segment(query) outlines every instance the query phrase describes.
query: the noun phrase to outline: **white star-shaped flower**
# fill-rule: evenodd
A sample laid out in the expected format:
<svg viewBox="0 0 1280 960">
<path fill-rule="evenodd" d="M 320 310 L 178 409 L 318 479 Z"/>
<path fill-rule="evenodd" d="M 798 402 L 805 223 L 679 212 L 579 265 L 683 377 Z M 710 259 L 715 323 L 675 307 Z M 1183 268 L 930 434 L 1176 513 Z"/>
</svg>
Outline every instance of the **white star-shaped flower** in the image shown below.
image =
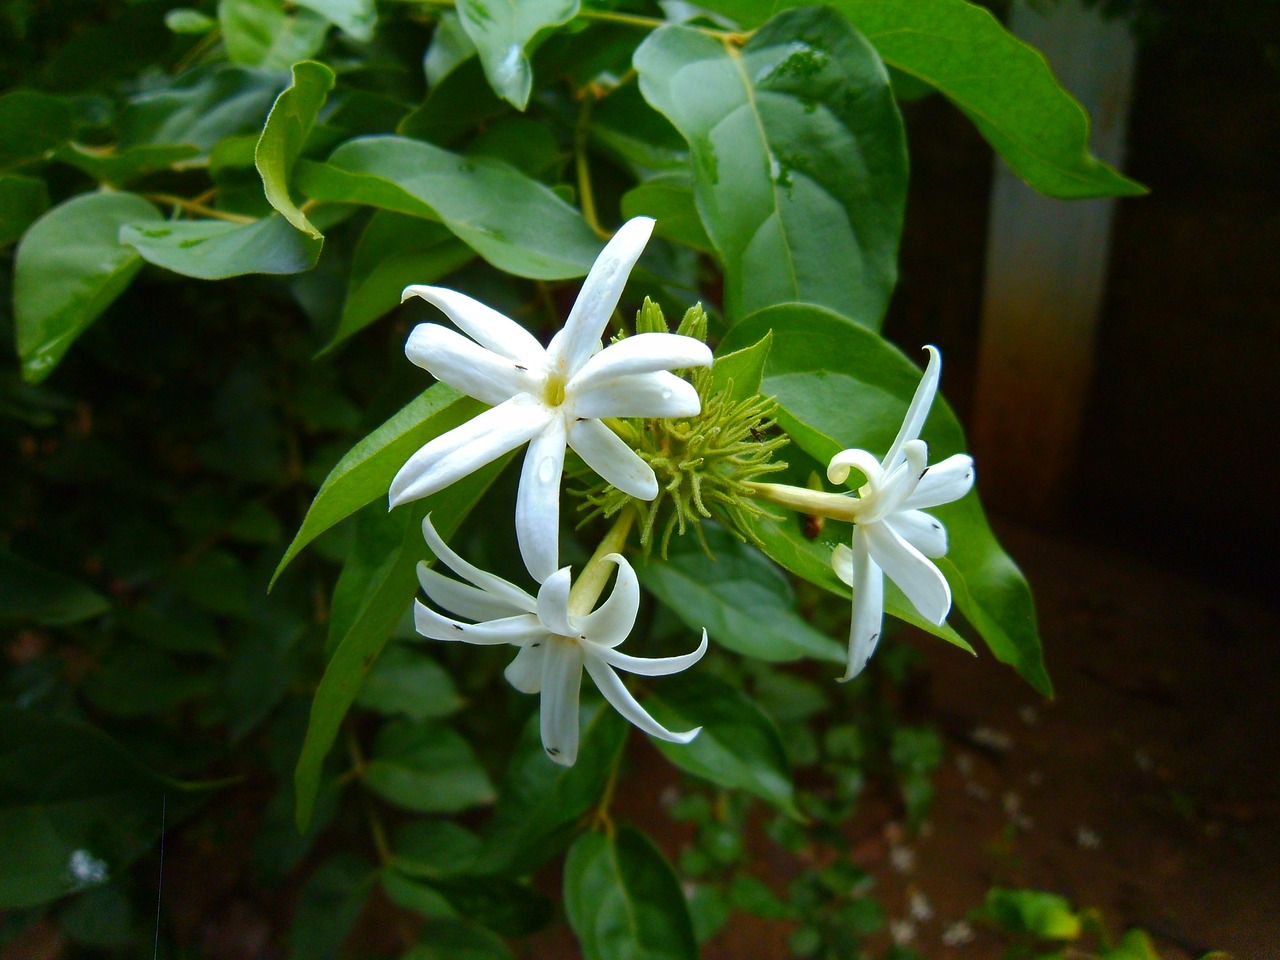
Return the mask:
<svg viewBox="0 0 1280 960">
<path fill-rule="evenodd" d="M 540 693 L 540 723 L 542 743 L 550 759 L 565 766 L 575 763 L 579 742 L 579 694 L 582 670 L 586 670 L 608 702 L 633 724 L 654 737 L 677 743 L 689 743 L 701 728 L 679 733 L 666 729 L 643 708 L 622 683 L 614 668 L 646 676 L 670 675 L 692 666 L 706 653 L 708 642 L 705 629 L 699 647 L 688 655 L 644 660 L 616 650 L 633 628 L 639 605 L 639 585 L 632 567 L 619 553 L 606 555 L 617 567 L 616 583 L 607 600 L 591 613 L 579 615 L 569 612 L 570 567 L 560 568 L 543 582 L 536 597 L 500 577 L 481 570 L 461 558 L 443 542 L 427 517 L 423 523 L 424 538 L 437 558 L 471 585 L 453 580 L 421 563 L 417 568 L 421 585 L 432 602 L 474 622 L 457 621 L 416 600 L 414 608 L 416 631 L 430 639 L 481 644 L 510 644 L 521 648 L 504 673 L 509 682 L 522 693 Z"/>
<path fill-rule="evenodd" d="M 918 438 L 930 410 L 940 378 L 941 357 L 936 348 L 927 346 L 931 358 L 894 442 L 882 461 L 862 449 L 847 449 L 833 457 L 826 472 L 831 483 L 844 484 L 853 468 L 866 477 L 853 508 L 854 525 L 851 548 L 842 544 L 833 551 L 831 562 L 835 572 L 854 592 L 846 681 L 860 673 L 879 641 L 883 617 L 883 577 L 887 576 L 898 586 L 923 617 L 940 626 L 945 619 L 952 601 L 947 580 L 929 558 L 944 557 L 948 544 L 944 526 L 922 510 L 962 498 L 974 484 L 973 458 L 958 453 L 931 467 L 927 465 L 927 445 Z"/>
<path fill-rule="evenodd" d="M 410 360 L 453 387 L 494 407 L 428 443 L 415 453 L 394 477 L 390 489 L 391 507 L 432 494 L 528 441 L 516 505 L 516 532 L 521 554 L 532 577 L 544 583 L 558 568 L 559 491 L 566 448 L 570 447 L 597 473 L 615 487 L 639 499 L 652 500 L 659 491 L 654 471 L 600 419 L 622 417 L 668 418 L 694 416 L 701 411 L 695 388 L 668 370 L 712 364 L 711 350 L 694 338 L 664 333 L 640 334 L 601 349 L 601 337 L 633 267 L 652 232 L 654 220 L 640 216 L 622 226 L 595 261 L 564 326 L 545 349 L 521 325 L 460 292 L 430 286 L 407 286 L 403 297 L 418 296 L 442 310 L 467 337 L 438 324 L 422 323 L 411 332 L 405 351 Z"/>
</svg>

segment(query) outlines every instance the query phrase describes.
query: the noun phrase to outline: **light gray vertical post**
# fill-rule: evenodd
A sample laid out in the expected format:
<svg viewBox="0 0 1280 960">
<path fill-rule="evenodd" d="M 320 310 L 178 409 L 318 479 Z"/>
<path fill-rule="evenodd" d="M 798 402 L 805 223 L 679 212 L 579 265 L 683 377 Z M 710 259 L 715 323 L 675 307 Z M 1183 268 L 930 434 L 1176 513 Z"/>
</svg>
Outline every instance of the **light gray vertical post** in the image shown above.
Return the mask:
<svg viewBox="0 0 1280 960">
<path fill-rule="evenodd" d="M 997 159 L 990 220 L 973 431 L 984 493 L 997 508 L 1014 515 L 1037 517 L 1056 508 L 1069 480 L 1092 369 L 1094 338 L 1106 277 L 1114 200 L 1059 201 L 1037 194 Z M 1060 81 L 1082 104 L 1092 119 L 1092 147 L 1100 158 L 1118 167 L 1123 157 L 1135 53 L 1127 20 L 1105 20 L 1078 0 L 1028 6 L 1025 0 L 1015 0 L 1009 26 L 1018 36 L 1043 52 Z"/>
</svg>

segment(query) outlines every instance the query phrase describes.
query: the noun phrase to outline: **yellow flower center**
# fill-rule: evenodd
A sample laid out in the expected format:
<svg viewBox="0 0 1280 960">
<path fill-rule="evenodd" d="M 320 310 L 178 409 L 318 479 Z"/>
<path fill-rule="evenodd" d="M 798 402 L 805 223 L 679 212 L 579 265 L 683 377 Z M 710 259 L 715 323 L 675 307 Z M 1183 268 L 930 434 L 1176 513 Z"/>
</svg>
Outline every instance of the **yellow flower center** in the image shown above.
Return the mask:
<svg viewBox="0 0 1280 960">
<path fill-rule="evenodd" d="M 548 406 L 557 407 L 563 404 L 565 397 L 565 378 L 558 374 L 552 374 L 547 378 L 544 395 L 544 401 Z"/>
</svg>

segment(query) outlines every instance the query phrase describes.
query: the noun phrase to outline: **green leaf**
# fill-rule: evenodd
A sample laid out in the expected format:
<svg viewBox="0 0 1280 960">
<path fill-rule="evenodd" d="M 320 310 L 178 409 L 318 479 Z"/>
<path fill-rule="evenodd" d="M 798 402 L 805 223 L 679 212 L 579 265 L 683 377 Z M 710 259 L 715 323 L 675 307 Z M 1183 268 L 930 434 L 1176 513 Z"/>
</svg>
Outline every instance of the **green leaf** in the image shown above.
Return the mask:
<svg viewBox="0 0 1280 960">
<path fill-rule="evenodd" d="M 456 917 L 456 912 L 446 899 L 430 885 L 417 878 L 405 874 L 393 866 L 385 866 L 379 873 L 381 884 L 388 898 L 397 905 L 427 917 L 440 917 L 449 918 Z"/>
<path fill-rule="evenodd" d="M 127 288 L 143 261 L 133 249 L 120 243 L 118 237 L 123 224 L 161 220 L 159 212 L 140 196 L 118 193 L 93 193 L 77 196 L 50 210 L 32 225 L 17 248 L 14 278 L 14 306 L 17 346 L 25 380 L 36 383 L 46 378 L 75 339 Z"/>
<path fill-rule="evenodd" d="M 75 579 L 29 562 L 0 547 L 0 620 L 27 620 L 49 626 L 59 626 L 78 622 L 98 615 L 110 608 L 107 600 Z"/>
<path fill-rule="evenodd" d="M 985 901 L 978 914 L 1006 932 L 1016 935 L 1029 935 L 1048 940 L 1074 941 L 1081 936 L 1081 920 L 1070 908 L 1069 901 L 1059 895 L 1035 890 L 1013 890 L 996 888 L 988 891 Z"/>
<path fill-rule="evenodd" d="M 747 399 L 760 393 L 765 363 L 772 346 L 772 330 L 754 344 L 730 353 L 722 353 L 714 359 L 710 392 L 712 396 L 732 385 L 732 398 L 736 400 Z"/>
<path fill-rule="evenodd" d="M 705 628 L 716 644 L 746 656 L 769 662 L 786 662 L 808 657 L 836 663 L 845 661 L 844 647 L 812 626 L 794 610 L 795 596 L 785 575 L 755 548 L 738 540 L 718 525 L 703 524 L 703 531 L 714 558 L 708 557 L 694 537 L 678 538 L 671 546 L 667 561 L 652 560 L 638 571 L 645 588 L 676 613 L 691 629 Z"/>
<path fill-rule="evenodd" d="M 778 398 L 778 421 L 799 447 L 823 465 L 840 449 L 857 447 L 879 455 L 890 446 L 920 379 L 921 371 L 896 349 L 870 331 L 822 308 L 786 303 L 757 313 L 733 329 L 720 348 L 727 350 L 754 342 L 770 329 L 775 334 L 761 390 Z M 1049 697 L 1053 689 L 1045 668 L 1030 589 L 1018 568 L 997 543 L 974 492 L 958 501 L 929 510 L 948 528 L 950 551 L 938 564 L 951 586 L 956 605 L 980 634 L 997 659 L 1014 667 L 1036 690 Z M 922 434 L 929 446 L 930 461 L 935 463 L 966 448 L 962 429 L 944 399 L 938 397 Z"/>
<path fill-rule="evenodd" d="M 776 726 L 766 713 L 738 689 L 707 673 L 672 676 L 653 686 L 644 704 L 667 729 L 682 730 L 702 726 L 701 732 L 687 746 L 653 739 L 653 743 L 674 765 L 725 788 L 745 790 L 799 819 L 787 757 Z"/>
<path fill-rule="evenodd" d="M 485 80 L 478 58 L 468 58 L 454 65 L 442 79 L 430 87 L 426 100 L 402 120 L 397 130 L 399 134 L 447 147 L 457 144 L 478 126 L 510 113 L 510 106 L 496 96 Z"/>
<path fill-rule="evenodd" d="M 474 834 L 452 821 L 419 819 L 405 823 L 396 832 L 393 848 L 392 866 L 406 874 L 423 879 L 433 880 L 459 873 L 467 873 L 480 848 L 480 841 Z"/>
<path fill-rule="evenodd" d="M 423 63 L 429 90 L 433 90 L 457 67 L 478 51 L 465 30 L 457 13 L 451 9 L 441 13 L 434 30 Z"/>
<path fill-rule="evenodd" d="M 496 794 L 487 774 L 468 742 L 454 730 L 433 722 L 395 721 L 383 727 L 376 739 L 363 772 L 364 783 L 374 792 L 403 808 L 422 813 L 450 813 L 493 802 Z"/>
<path fill-rule="evenodd" d="M 281 93 L 273 105 L 255 150 L 255 165 L 262 179 L 267 199 L 293 226 L 317 240 L 322 234 L 315 228 L 290 197 L 289 184 L 293 169 L 320 110 L 334 86 L 335 78 L 333 71 L 323 64 L 305 60 L 292 66 L 292 84 Z"/>
<path fill-rule="evenodd" d="M 290 932 L 290 955 L 293 960 L 331 960 L 339 954 L 339 949 L 354 925 L 369 894 L 374 873 L 370 866 L 357 858 L 346 855 L 338 855 L 321 865 L 308 879 L 300 896 Z"/>
<path fill-rule="evenodd" d="M 520 875 L 531 873 L 563 847 L 580 819 L 596 804 L 618 759 L 630 727 L 605 701 L 593 701 L 582 708 L 580 715 L 581 738 L 578 759 L 572 767 L 560 766 L 547 758 L 541 743 L 537 712 L 526 723 L 500 790 L 494 816 L 483 839 L 484 845 L 472 868 L 478 874 L 505 873 Z"/>
<path fill-rule="evenodd" d="M 18 240 L 37 219 L 48 210 L 50 201 L 47 188 L 43 180 L 17 175 L 0 175 L 0 248 Z"/>
<path fill-rule="evenodd" d="M 783 301 L 808 301 L 826 306 L 878 329 L 896 279 L 896 256 L 905 203 L 907 160 L 904 132 L 884 67 L 874 50 L 844 19 L 825 7 L 783 13 L 766 23 L 741 50 L 693 28 L 672 25 L 655 31 L 635 53 L 643 96 L 673 123 L 689 142 L 698 210 L 725 268 L 725 311 L 733 321 L 755 310 Z"/>
<path fill-rule="evenodd" d="M 37 714 L 0 703 L 0 843 L 5 853 L 0 859 L 0 908 L 13 909 L 37 906 L 73 892 L 103 884 L 143 852 L 160 832 L 163 780 L 141 764 L 117 742 L 92 726 Z"/>
<path fill-rule="evenodd" d="M 277 94 L 287 85 L 287 76 L 277 71 L 258 70 L 227 64 L 189 71 L 171 85 L 133 98 L 123 110 L 120 121 L 120 148 L 127 149 L 138 144 L 191 144 L 204 156 L 218 143 L 228 137 L 251 134 L 258 136 Z"/>
<path fill-rule="evenodd" d="M 318 536 L 369 503 L 386 495 L 393 477 L 416 450 L 435 437 L 469 420 L 482 411 L 483 405 L 444 384 L 435 384 L 355 445 L 331 470 L 314 498 L 300 528 L 274 571 L 271 586 L 294 557 Z"/>
<path fill-rule="evenodd" d="M 652 840 L 634 828 L 624 827 L 612 836 L 592 832 L 581 835 L 570 850 L 564 867 L 564 902 L 568 920 L 577 937 L 585 960 L 695 960 L 699 956 L 688 908 L 676 874 Z"/>
<path fill-rule="evenodd" d="M 708 253 L 714 253 L 714 247 L 700 219 L 692 187 L 684 173 L 661 174 L 643 182 L 623 195 L 621 205 L 623 218 L 629 219 L 638 216 L 648 216 L 656 219 L 655 234 L 668 240 Z"/>
<path fill-rule="evenodd" d="M 421 534 L 421 521 L 427 512 L 436 510 L 435 529 L 447 539 L 465 519 L 511 456 L 507 456 L 477 471 L 464 483 L 455 484 L 432 496 L 388 514 L 376 503 L 362 516 L 354 544 L 335 589 L 330 625 L 332 656 L 316 691 L 305 739 L 295 772 L 298 828 L 306 829 L 314 810 L 324 762 L 344 716 L 358 694 L 396 624 L 417 591 L 416 562 L 430 556 Z"/>
<path fill-rule="evenodd" d="M 361 236 L 353 256 L 347 292 L 340 321 L 331 341 L 320 353 L 326 353 L 400 304 L 403 288 L 414 283 L 432 284 L 474 259 L 475 253 L 442 224 L 379 209 L 373 216 Z"/>
<path fill-rule="evenodd" d="M 452 876 L 430 881 L 458 913 L 506 936 L 524 936 L 545 926 L 552 912 L 549 900 L 526 885 L 506 878 L 486 876 Z"/>
<path fill-rule="evenodd" d="M 358 42 L 367 43 L 372 39 L 377 20 L 374 0 L 296 0 L 296 5 L 315 11 Z"/>
<path fill-rule="evenodd" d="M 299 163 L 299 186 L 311 199 L 366 204 L 430 220 L 438 220 L 485 259 L 504 272 L 535 279 L 561 279 L 585 275 L 602 246 L 581 215 L 546 186 L 502 162 L 488 157 L 462 157 L 426 143 L 399 137 L 370 137 L 348 142 L 337 149 L 326 164 Z"/>
<path fill-rule="evenodd" d="M 1089 150 L 1089 120 L 1083 108 L 1057 82 L 1042 54 L 1007 31 L 989 10 L 963 0 L 835 0 L 831 5 L 845 15 L 872 43 L 888 65 L 942 92 L 973 121 L 985 138 L 1029 185 L 1048 195 L 1065 198 L 1139 195 L 1147 191 L 1092 155 Z M 764 22 L 777 8 L 800 5 L 805 0 L 709 0 L 701 6 L 729 15 L 747 28 Z"/>
<path fill-rule="evenodd" d="M 94 178 L 117 187 L 122 187 L 146 174 L 170 168 L 198 155 L 200 151 L 196 146 L 188 144 L 167 145 L 139 144 L 121 150 L 117 147 L 101 148 L 85 146 L 77 143 L 69 143 L 56 151 L 54 157 L 59 161 L 78 168 Z"/>
<path fill-rule="evenodd" d="M 71 106 L 62 98 L 31 90 L 13 90 L 0 97 L 0 169 L 11 168 L 43 157 L 46 153 L 69 139 L 74 130 L 74 120 Z"/>
<path fill-rule="evenodd" d="M 307 10 L 292 13 L 286 12 L 285 0 L 218 0 L 218 18 L 228 57 L 234 63 L 273 69 L 283 69 L 315 55 L 319 50 L 329 27 L 328 21 L 320 15 Z"/>
<path fill-rule="evenodd" d="M 174 33 L 185 35 L 204 35 L 217 26 L 217 21 L 201 11 L 190 8 L 178 8 L 169 11 L 165 14 L 164 21 L 167 28 Z"/>
<path fill-rule="evenodd" d="M 359 705 L 387 714 L 401 714 L 415 720 L 444 717 L 456 712 L 467 702 L 458 694 L 450 674 L 430 657 L 405 645 L 395 645 L 384 652 L 371 671 L 357 699 Z"/>
<path fill-rule="evenodd" d="M 512 960 L 512 956 L 502 941 L 491 933 L 457 920 L 441 918 L 429 920 L 420 927 L 418 932 L 421 942 L 402 956 L 401 960 Z"/>
<path fill-rule="evenodd" d="M 589 134 L 593 145 L 601 148 L 631 170 L 640 180 L 655 173 L 672 175 L 687 182 L 690 176 L 688 147 L 683 137 L 662 114 L 648 104 L 635 84 L 626 84 L 617 88 L 592 110 Z"/>
<path fill-rule="evenodd" d="M 243 224 L 220 220 L 174 221 L 145 226 L 135 223 L 123 226 L 119 232 L 120 240 L 153 264 L 186 276 L 209 280 L 223 279 L 252 273 L 271 274 L 292 274 L 312 269 L 319 256 L 323 241 L 301 234 L 282 216 L 274 214 L 267 218 Z"/>
<path fill-rule="evenodd" d="M 216 686 L 216 677 L 211 671 L 193 672 L 182 669 L 167 655 L 157 650 L 136 644 L 119 644 L 103 658 L 101 664 L 84 680 L 83 693 L 92 704 L 105 713 L 120 717 L 135 717 L 168 713 L 190 700 L 210 694 Z"/>
<path fill-rule="evenodd" d="M 531 92 L 533 71 L 526 52 L 527 45 L 539 31 L 565 23 L 576 15 L 579 5 L 577 0 L 458 0 L 457 11 L 464 29 L 478 50 L 486 77 L 494 92 L 520 110 L 525 110 Z"/>
<path fill-rule="evenodd" d="M 1135 928 L 1127 931 L 1116 946 L 1100 951 L 1098 960 L 1162 960 L 1145 931 Z M 1209 954 L 1199 960 L 1212 960 L 1216 956 L 1223 960 L 1228 960 L 1226 954 Z"/>
</svg>

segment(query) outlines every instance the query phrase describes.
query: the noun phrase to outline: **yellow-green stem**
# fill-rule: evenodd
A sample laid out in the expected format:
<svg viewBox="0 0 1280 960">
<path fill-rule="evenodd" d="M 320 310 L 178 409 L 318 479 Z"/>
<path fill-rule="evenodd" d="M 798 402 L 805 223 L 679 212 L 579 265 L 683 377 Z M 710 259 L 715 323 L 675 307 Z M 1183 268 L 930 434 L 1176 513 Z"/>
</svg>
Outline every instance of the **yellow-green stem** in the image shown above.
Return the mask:
<svg viewBox="0 0 1280 960">
<path fill-rule="evenodd" d="M 571 587 L 568 604 L 568 612 L 575 616 L 585 615 L 593 609 L 614 569 L 614 563 L 605 559 L 609 554 L 620 553 L 625 545 L 635 519 L 635 509 L 629 506 L 621 511 L 611 527 Z"/>
<path fill-rule="evenodd" d="M 244 215 L 230 213 L 214 209 L 196 201 L 174 195 L 159 193 L 147 193 L 144 197 L 155 202 L 172 206 L 185 212 L 197 214 L 203 216 L 235 223 L 247 224 L 257 222 L 257 218 Z"/>
<path fill-rule="evenodd" d="M 763 483 L 747 481 L 742 484 L 743 490 L 747 495 L 797 512 L 855 523 L 862 508 L 862 501 L 854 497 L 785 484 Z"/>
<path fill-rule="evenodd" d="M 610 233 L 600 225 L 596 210 L 590 176 L 587 148 L 591 111 L 596 98 L 595 91 L 589 86 L 581 91 L 581 103 L 574 134 L 575 163 L 580 202 L 584 219 L 596 234 L 603 239 L 609 239 Z"/>
</svg>

